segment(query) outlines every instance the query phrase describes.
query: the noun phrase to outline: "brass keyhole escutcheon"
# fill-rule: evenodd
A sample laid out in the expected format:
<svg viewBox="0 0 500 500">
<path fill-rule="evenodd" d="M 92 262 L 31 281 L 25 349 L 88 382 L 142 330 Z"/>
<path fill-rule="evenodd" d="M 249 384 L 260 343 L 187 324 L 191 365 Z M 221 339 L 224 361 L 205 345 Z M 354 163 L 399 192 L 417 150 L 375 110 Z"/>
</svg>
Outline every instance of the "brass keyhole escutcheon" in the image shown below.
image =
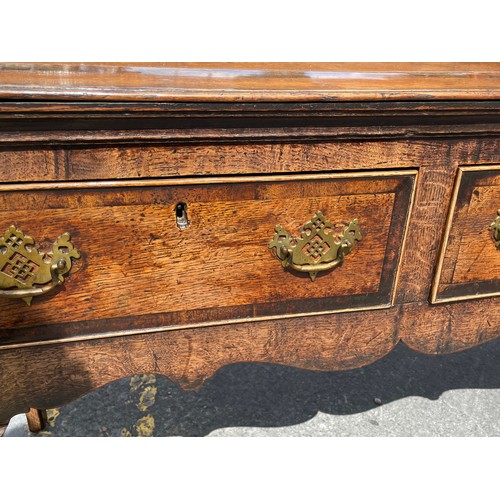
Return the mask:
<svg viewBox="0 0 500 500">
<path fill-rule="evenodd" d="M 175 208 L 176 220 L 177 225 L 181 230 L 186 228 L 189 224 L 189 221 L 187 211 L 187 204 L 183 202 L 178 202 L 180 203 L 177 203 Z"/>
</svg>

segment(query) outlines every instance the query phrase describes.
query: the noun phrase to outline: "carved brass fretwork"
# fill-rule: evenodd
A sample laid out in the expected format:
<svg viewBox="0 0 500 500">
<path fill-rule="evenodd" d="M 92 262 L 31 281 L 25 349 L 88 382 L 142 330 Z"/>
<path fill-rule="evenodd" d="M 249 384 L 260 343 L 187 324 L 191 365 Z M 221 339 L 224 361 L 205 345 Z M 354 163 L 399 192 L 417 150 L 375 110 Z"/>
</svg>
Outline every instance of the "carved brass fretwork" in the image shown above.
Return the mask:
<svg viewBox="0 0 500 500">
<path fill-rule="evenodd" d="M 497 214 L 498 214 L 497 218 L 495 220 L 489 227 L 489 228 L 493 233 L 493 237 L 495 241 L 496 248 L 500 250 L 500 210 L 498 210 Z"/>
<path fill-rule="evenodd" d="M 300 238 L 292 238 L 285 229 L 279 225 L 275 227 L 275 234 L 268 247 L 275 250 L 275 254 L 285 268 L 289 266 L 297 271 L 309 273 L 310 279 L 314 281 L 318 272 L 333 269 L 341 263 L 346 255 L 350 253 L 355 241 L 360 241 L 362 237 L 358 224 L 358 219 L 355 219 L 347 225 L 341 235 L 335 235 L 333 224 L 325 218 L 321 211 L 317 212 L 303 227 Z"/>
<path fill-rule="evenodd" d="M 65 233 L 58 237 L 56 241 L 52 246 L 52 250 L 45 254 L 38 251 L 34 246 L 35 240 L 12 225 L 0 239 L 0 297 L 22 298 L 29 306 L 34 295 L 40 295 L 49 291 L 64 281 L 64 274 L 68 273 L 72 266 L 72 258 L 79 259 L 80 255 L 71 241 L 70 233 Z"/>
</svg>

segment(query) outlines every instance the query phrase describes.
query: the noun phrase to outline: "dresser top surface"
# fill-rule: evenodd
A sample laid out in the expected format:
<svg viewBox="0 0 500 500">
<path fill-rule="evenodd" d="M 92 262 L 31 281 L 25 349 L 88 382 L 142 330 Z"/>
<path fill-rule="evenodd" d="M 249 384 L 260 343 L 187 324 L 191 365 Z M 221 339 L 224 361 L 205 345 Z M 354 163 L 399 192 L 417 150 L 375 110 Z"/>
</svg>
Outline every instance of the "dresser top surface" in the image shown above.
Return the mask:
<svg viewBox="0 0 500 500">
<path fill-rule="evenodd" d="M 500 63 L 0 63 L 0 100 L 47 101 L 79 101 L 212 102 L 281 102 L 394 101 L 473 100 L 500 100 Z"/>
</svg>

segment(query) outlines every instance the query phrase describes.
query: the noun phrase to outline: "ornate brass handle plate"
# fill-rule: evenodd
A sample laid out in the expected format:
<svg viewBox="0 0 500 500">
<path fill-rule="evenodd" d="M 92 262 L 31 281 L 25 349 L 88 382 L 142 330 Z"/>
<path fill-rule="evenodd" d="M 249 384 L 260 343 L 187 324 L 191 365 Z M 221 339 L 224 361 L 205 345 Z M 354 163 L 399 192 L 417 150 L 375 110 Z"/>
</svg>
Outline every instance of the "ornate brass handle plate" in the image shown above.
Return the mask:
<svg viewBox="0 0 500 500">
<path fill-rule="evenodd" d="M 362 237 L 358 224 L 358 219 L 355 219 L 347 225 L 340 237 L 333 232 L 334 225 L 325 218 L 321 211 L 317 211 L 310 221 L 303 226 L 300 238 L 292 238 L 284 228 L 279 225 L 275 227 L 275 234 L 268 247 L 275 250 L 275 254 L 285 268 L 289 266 L 295 270 L 308 273 L 313 282 L 318 272 L 332 269 L 341 264 L 345 256 L 350 253 L 355 241 L 360 241 Z"/>
<path fill-rule="evenodd" d="M 12 225 L 0 239 L 0 297 L 22 298 L 29 306 L 33 297 L 46 293 L 63 283 L 65 274 L 69 272 L 72 266 L 72 258 L 79 259 L 81 254 L 74 247 L 69 233 L 65 233 L 58 237 L 52 246 L 52 250 L 45 254 L 34 247 L 34 240 Z"/>
<path fill-rule="evenodd" d="M 495 241 L 496 248 L 500 250 L 500 210 L 498 210 L 497 214 L 498 214 L 497 218 L 495 220 L 489 227 L 489 228 L 493 233 L 493 237 Z"/>
</svg>

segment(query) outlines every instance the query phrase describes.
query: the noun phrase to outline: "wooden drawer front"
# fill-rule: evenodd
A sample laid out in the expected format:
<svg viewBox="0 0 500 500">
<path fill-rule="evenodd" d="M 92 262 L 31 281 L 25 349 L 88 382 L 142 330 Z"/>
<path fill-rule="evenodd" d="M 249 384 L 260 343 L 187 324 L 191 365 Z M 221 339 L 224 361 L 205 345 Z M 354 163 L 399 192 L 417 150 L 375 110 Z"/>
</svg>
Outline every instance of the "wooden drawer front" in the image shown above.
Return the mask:
<svg viewBox="0 0 500 500">
<path fill-rule="evenodd" d="M 0 299 L 0 340 L 2 344 L 136 333 L 223 322 L 248 321 L 283 315 L 303 315 L 344 310 L 386 307 L 390 305 L 413 192 L 415 171 L 374 174 L 272 176 L 232 179 L 138 181 L 94 184 L 79 183 L 3 186 L 0 195 L 0 227 L 14 224 L 41 244 L 68 230 L 81 255 L 59 292 L 35 297 L 30 308 L 17 299 Z M 362 237 L 340 267 L 320 274 L 313 282 L 308 274 L 285 270 L 268 246 L 279 223 L 293 235 L 299 236 L 299 230 L 319 210 L 334 223 L 346 223 L 358 217 Z M 181 230 L 176 224 L 175 207 L 180 201 L 187 204 L 189 225 Z"/>
<path fill-rule="evenodd" d="M 497 217 L 500 209 L 500 166 L 486 166 L 484 167 L 464 167 L 459 170 L 439 260 L 431 297 L 432 303 L 445 302 L 500 295 L 500 251 L 497 247 L 493 232 L 490 227 Z"/>
</svg>

